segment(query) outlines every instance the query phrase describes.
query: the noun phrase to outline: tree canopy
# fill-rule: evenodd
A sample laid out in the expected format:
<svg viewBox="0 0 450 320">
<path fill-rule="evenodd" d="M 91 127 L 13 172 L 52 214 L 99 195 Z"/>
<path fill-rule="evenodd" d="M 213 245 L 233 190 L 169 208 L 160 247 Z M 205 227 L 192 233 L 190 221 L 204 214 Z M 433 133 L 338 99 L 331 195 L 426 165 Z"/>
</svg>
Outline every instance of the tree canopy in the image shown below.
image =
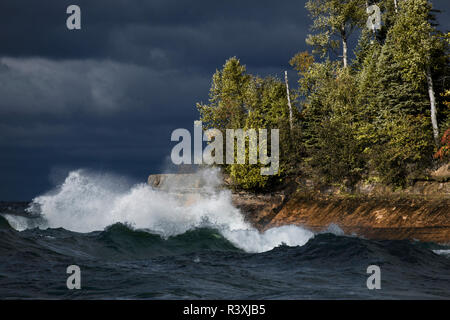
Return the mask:
<svg viewBox="0 0 450 320">
<path fill-rule="evenodd" d="M 340 184 L 351 188 L 361 181 L 380 181 L 393 186 L 404 186 L 426 175 L 427 170 L 448 159 L 450 123 L 449 54 L 449 35 L 439 31 L 434 15 L 436 12 L 428 0 L 406 0 L 395 3 L 390 0 L 371 1 L 379 6 L 384 23 L 380 30 L 368 30 L 366 26 L 368 0 L 309 0 L 306 5 L 312 19 L 311 33 L 305 41 L 312 46 L 312 52 L 299 52 L 289 62 L 298 75 L 298 87 L 289 94 L 294 106 L 293 128 L 289 124 L 289 112 L 285 82 L 276 77 L 261 77 L 249 74 L 238 58 L 232 57 L 213 75 L 209 104 L 197 104 L 201 119 L 207 128 L 280 129 L 280 171 L 276 177 L 261 176 L 258 172 L 260 166 L 248 164 L 224 165 L 224 171 L 230 174 L 238 188 L 255 190 L 266 189 L 292 176 L 311 179 L 320 184 Z M 357 45 L 353 48 L 354 55 L 349 54 L 349 37 L 352 33 L 358 36 Z M 328 54 L 342 46 L 342 56 Z"/>
</svg>

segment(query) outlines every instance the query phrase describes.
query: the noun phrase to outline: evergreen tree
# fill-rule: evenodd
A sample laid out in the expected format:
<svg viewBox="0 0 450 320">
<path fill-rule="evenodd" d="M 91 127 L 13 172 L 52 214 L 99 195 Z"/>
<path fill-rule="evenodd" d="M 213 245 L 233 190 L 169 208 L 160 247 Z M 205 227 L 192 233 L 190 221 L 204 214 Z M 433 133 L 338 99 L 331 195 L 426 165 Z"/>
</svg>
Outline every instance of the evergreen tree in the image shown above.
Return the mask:
<svg viewBox="0 0 450 320">
<path fill-rule="evenodd" d="M 244 189 L 257 190 L 263 189 L 279 181 L 282 176 L 290 169 L 293 159 L 289 156 L 293 155 L 291 141 L 295 140 L 295 135 L 292 139 L 292 133 L 290 129 L 289 112 L 285 84 L 278 79 L 271 77 L 264 78 L 254 77 L 249 85 L 247 93 L 248 108 L 249 112 L 245 122 L 244 130 L 255 129 L 257 133 L 259 129 L 267 129 L 269 133 L 271 129 L 278 129 L 280 134 L 280 166 L 279 173 L 275 176 L 264 176 L 260 174 L 261 164 L 252 165 L 248 164 L 234 164 L 230 166 L 230 172 L 233 179 L 237 186 Z M 297 119 L 297 113 L 294 113 L 294 119 Z M 247 151 L 249 143 L 247 138 Z M 261 140 L 258 144 L 261 145 Z"/>
<path fill-rule="evenodd" d="M 422 79 L 412 79 L 404 76 L 408 70 L 403 63 L 396 58 L 398 48 L 390 30 L 383 45 L 373 41 L 363 49 L 362 54 L 357 52 L 357 59 L 363 60 L 360 64 L 358 76 L 360 104 L 364 106 L 360 120 L 362 131 L 357 134 L 366 146 L 365 151 L 372 173 L 378 175 L 385 183 L 402 186 L 421 175 L 423 171 L 430 163 L 433 146 L 431 125 L 426 120 L 429 114 L 429 107 L 426 86 Z"/>
<path fill-rule="evenodd" d="M 212 83 L 209 96 L 209 104 L 196 103 L 199 111 L 201 120 L 206 128 L 214 128 L 222 130 L 229 129 L 240 128 L 244 127 L 246 115 L 248 111 L 245 103 L 246 95 L 246 91 L 252 77 L 246 73 L 246 67 L 242 65 L 236 56 L 227 60 L 222 70 L 217 70 L 212 79 Z"/>
<path fill-rule="evenodd" d="M 440 34 L 433 24 L 432 7 L 428 0 L 406 0 L 399 3 L 400 8 L 397 19 L 388 34 L 387 42 L 392 49 L 392 54 L 395 62 L 400 64 L 402 71 L 402 78 L 407 82 L 413 85 L 413 89 L 420 90 L 424 83 L 428 90 L 433 136 L 437 146 L 439 143 L 439 132 L 437 114 L 437 103 L 433 78 L 433 74 L 438 64 L 438 57 L 444 56 L 445 45 L 441 40 Z"/>
<path fill-rule="evenodd" d="M 309 0 L 306 4 L 306 8 L 308 9 L 313 20 L 312 31 L 317 32 L 308 36 L 306 42 L 314 47 L 314 52 L 324 56 L 330 50 L 336 50 L 342 42 L 342 56 L 344 68 L 348 66 L 348 45 L 349 37 L 357 27 L 363 26 L 366 21 L 365 4 L 365 0 Z M 335 40 L 336 36 L 339 40 Z"/>
<path fill-rule="evenodd" d="M 294 103 L 293 114 L 293 131 L 290 130 L 290 111 L 288 105 L 285 83 L 273 77 L 261 78 L 247 74 L 245 66 L 241 65 L 238 59 L 234 57 L 227 60 L 222 70 L 217 70 L 213 76 L 210 92 L 210 104 L 197 103 L 197 107 L 200 113 L 200 119 L 203 123 L 205 129 L 214 128 L 221 130 L 222 134 L 226 138 L 226 129 L 241 129 L 245 130 L 254 129 L 258 135 L 259 129 L 267 129 L 270 137 L 270 129 L 278 129 L 280 134 L 279 140 L 280 144 L 280 168 L 277 176 L 261 176 L 261 164 L 250 164 L 248 154 L 250 140 L 246 137 L 246 164 L 223 165 L 224 171 L 230 174 L 237 188 L 254 190 L 266 188 L 274 182 L 278 182 L 285 173 L 290 172 L 298 160 L 293 143 L 296 139 L 298 119 L 298 112 Z M 269 140 L 267 153 L 271 153 Z M 226 150 L 226 139 L 224 139 L 224 150 Z M 296 98 L 294 93 L 292 99 Z M 258 146 L 262 144 L 259 140 Z"/>
</svg>

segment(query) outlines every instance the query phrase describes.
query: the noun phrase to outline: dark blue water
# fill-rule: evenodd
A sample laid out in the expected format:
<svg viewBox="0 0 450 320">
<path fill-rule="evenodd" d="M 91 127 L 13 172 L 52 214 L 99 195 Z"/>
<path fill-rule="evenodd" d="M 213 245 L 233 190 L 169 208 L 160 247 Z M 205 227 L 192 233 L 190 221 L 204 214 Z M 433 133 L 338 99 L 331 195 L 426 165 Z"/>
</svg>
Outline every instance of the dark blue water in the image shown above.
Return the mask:
<svg viewBox="0 0 450 320">
<path fill-rule="evenodd" d="M 0 298 L 55 299 L 268 299 L 450 299 L 450 258 L 445 253 L 450 248 L 432 244 L 404 241 L 372 241 L 353 237 L 324 234 L 316 235 L 301 247 L 280 246 L 264 253 L 247 253 L 237 248 L 214 229 L 200 228 L 166 239 L 146 231 L 134 230 L 122 224 L 115 224 L 102 231 L 86 233 L 77 233 L 61 229 L 30 229 L 20 232 L 13 229 L 4 218 L 0 216 Z M 66 286 L 66 267 L 75 264 L 81 268 L 81 290 L 68 290 Z M 381 290 L 368 290 L 366 284 L 368 276 L 366 272 L 369 265 L 378 265 L 381 269 Z"/>
</svg>

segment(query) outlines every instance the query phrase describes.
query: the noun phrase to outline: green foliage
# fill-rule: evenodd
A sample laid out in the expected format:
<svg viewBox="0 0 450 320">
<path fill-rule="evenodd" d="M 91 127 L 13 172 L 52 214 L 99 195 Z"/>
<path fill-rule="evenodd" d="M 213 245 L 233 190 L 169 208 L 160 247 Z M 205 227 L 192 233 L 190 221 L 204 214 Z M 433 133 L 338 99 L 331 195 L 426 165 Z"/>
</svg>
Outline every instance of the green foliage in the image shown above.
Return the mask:
<svg viewBox="0 0 450 320">
<path fill-rule="evenodd" d="M 200 119 L 204 124 L 204 128 L 215 128 L 221 130 L 225 136 L 225 129 L 241 129 L 246 130 L 255 129 L 258 134 L 258 129 L 267 129 L 270 137 L 270 129 L 279 129 L 280 137 L 280 168 L 278 174 L 274 176 L 263 176 L 260 171 L 262 164 L 253 165 L 248 164 L 248 138 L 246 138 L 246 164 L 223 165 L 224 171 L 230 174 L 237 188 L 253 190 L 264 189 L 279 181 L 281 177 L 293 167 L 293 163 L 298 159 L 293 151 L 295 147 L 293 142 L 296 138 L 295 133 L 290 131 L 289 112 L 285 83 L 273 77 L 262 78 L 247 74 L 245 67 L 241 65 L 237 58 L 230 58 L 225 64 L 222 70 L 217 70 L 213 77 L 210 93 L 210 104 L 197 103 L 197 107 L 200 113 Z M 297 124 L 299 118 L 297 109 L 294 104 L 294 122 Z M 294 93 L 291 97 L 294 101 L 296 97 Z M 270 155 L 270 139 L 268 145 Z"/>
<path fill-rule="evenodd" d="M 298 53 L 289 62 L 299 75 L 298 88 L 290 94 L 294 107 L 294 129 L 290 129 L 288 108 L 285 84 L 279 79 L 271 77 L 262 78 L 248 74 L 237 58 L 231 58 L 213 75 L 209 104 L 197 104 L 201 119 L 207 128 L 217 128 L 223 131 L 228 128 L 259 129 L 280 129 L 280 173 L 276 177 L 260 175 L 261 165 L 238 164 L 223 167 L 230 174 L 237 188 L 256 190 L 267 189 L 287 176 L 308 175 L 319 182 L 352 186 L 362 179 L 369 181 L 381 181 L 392 186 L 405 186 L 423 175 L 433 164 L 433 153 L 438 158 L 448 158 L 450 117 L 448 80 L 449 76 L 449 55 L 450 33 L 444 34 L 437 31 L 429 0 L 409 0 L 399 1 L 400 6 L 397 13 L 392 0 L 380 0 L 378 4 L 382 10 L 383 28 L 375 33 L 365 27 L 367 17 L 365 0 L 309 0 L 306 5 L 313 19 L 312 33 L 307 40 L 321 59 L 317 60 L 307 52 Z M 354 60 L 349 63 L 350 68 L 344 68 L 339 60 L 324 59 L 329 51 L 338 48 L 341 40 L 344 46 L 350 34 L 356 29 L 361 29 Z M 433 142 L 433 137 L 427 76 L 431 76 L 436 94 L 439 125 L 443 130 L 442 147 L 438 153 Z"/>
<path fill-rule="evenodd" d="M 320 87 L 314 89 L 310 96 L 309 103 L 305 105 L 304 113 L 307 126 L 305 126 L 305 142 L 307 146 L 307 151 L 310 157 L 308 162 L 314 172 L 323 177 L 326 183 L 344 183 L 350 186 L 354 185 L 361 177 L 364 170 L 363 146 L 358 139 L 357 134 L 359 124 L 357 120 L 358 111 L 357 96 L 357 87 L 353 76 L 345 69 L 341 69 L 335 65 L 328 63 L 328 72 L 324 73 L 320 72 L 314 73 L 316 77 L 316 84 L 320 84 Z"/>
<path fill-rule="evenodd" d="M 279 178 L 285 171 L 288 164 L 288 159 L 291 143 L 291 137 L 289 133 L 289 111 L 287 103 L 286 88 L 284 84 L 278 80 L 272 77 L 265 78 L 253 77 L 247 92 L 247 105 L 248 113 L 245 122 L 244 130 L 253 129 L 267 129 L 270 135 L 270 129 L 280 129 L 280 154 L 284 155 L 280 160 L 280 171 L 275 177 L 269 176 L 264 176 L 260 174 L 261 165 L 237 164 L 231 165 L 230 173 L 232 178 L 240 188 L 253 190 L 264 189 Z M 271 143 L 268 143 L 269 148 Z"/>
<path fill-rule="evenodd" d="M 413 85 L 415 90 L 420 88 L 425 79 L 425 70 L 429 67 L 433 66 L 433 62 L 437 62 L 437 59 L 433 60 L 433 56 L 443 56 L 444 44 L 439 36 L 439 34 L 432 24 L 431 5 L 427 0 L 409 0 L 400 2 L 400 10 L 395 23 L 389 31 L 387 40 L 388 46 L 392 47 L 392 52 L 394 61 L 399 64 L 403 71 L 402 73 L 403 79 Z"/>
<path fill-rule="evenodd" d="M 376 170 L 382 181 L 388 184 L 403 187 L 413 180 L 418 178 L 423 174 L 423 170 L 430 165 L 433 148 L 433 142 L 430 133 L 430 126 L 428 118 L 421 115 L 417 116 L 409 115 L 394 115 L 384 122 L 382 127 L 378 128 L 378 143 L 371 146 L 368 152 L 373 169 Z"/>
<path fill-rule="evenodd" d="M 321 63 L 315 63 L 305 72 L 301 73 L 299 92 L 306 97 L 303 107 L 303 143 L 307 146 L 308 163 L 313 173 L 329 183 L 345 183 L 350 185 L 365 176 L 398 186 L 403 186 L 423 174 L 426 168 L 430 166 L 433 149 L 432 129 L 430 123 L 430 105 L 425 74 L 427 66 L 432 67 L 433 77 L 445 79 L 448 61 L 446 57 L 446 45 L 442 35 L 434 28 L 431 7 L 426 0 L 407 0 L 402 3 L 399 13 L 395 13 L 392 1 L 381 1 L 379 4 L 382 9 L 385 23 L 383 29 L 375 37 L 372 31 L 363 29 L 355 51 L 355 58 L 350 72 L 342 71 L 339 64 L 327 60 Z M 319 1 L 322 6 L 329 1 Z M 296 57 L 294 61 L 305 61 Z M 435 86 L 439 92 L 443 87 Z M 325 19 L 319 23 L 327 23 Z"/>
<path fill-rule="evenodd" d="M 378 174 L 385 183 L 400 186 L 404 186 L 414 179 L 421 176 L 429 165 L 433 151 L 433 134 L 430 122 L 430 105 L 425 74 L 427 66 L 442 64 L 441 58 L 442 54 L 436 54 L 441 45 L 437 45 L 430 19 L 430 7 L 426 1 L 418 0 L 409 0 L 402 3 L 398 15 L 387 33 L 386 42 L 382 46 L 377 42 L 368 47 L 364 48 L 365 58 L 360 69 L 359 76 L 361 103 L 367 106 L 366 117 L 368 123 L 365 127 L 366 152 L 372 174 Z M 420 44 L 424 46 L 419 48 Z"/>
<path fill-rule="evenodd" d="M 249 165 L 247 164 L 243 165 L 239 164 L 231 165 L 230 174 L 234 182 L 237 187 L 246 190 L 264 190 L 267 186 L 269 180 L 269 176 L 264 176 L 260 174 L 260 165 Z"/>
<path fill-rule="evenodd" d="M 364 160 L 361 146 L 357 139 L 355 132 L 350 124 L 341 121 L 337 118 L 324 122 L 318 136 L 318 142 L 315 149 L 311 152 L 311 157 L 310 163 L 315 171 L 328 183 L 342 183 L 349 187 L 354 186 L 361 178 L 364 171 Z"/>
<path fill-rule="evenodd" d="M 305 4 L 313 21 L 311 29 L 314 33 L 307 36 L 306 42 L 313 47 L 313 53 L 318 54 L 323 58 L 330 50 L 333 51 L 340 46 L 340 39 L 343 43 L 347 42 L 349 37 L 357 27 L 362 27 L 366 21 L 365 8 L 365 0 L 310 0 Z"/>
<path fill-rule="evenodd" d="M 245 103 L 246 97 L 246 91 L 249 85 L 251 79 L 250 75 L 246 74 L 246 67 L 242 65 L 236 57 L 227 60 L 221 71 L 217 70 L 212 79 L 212 83 L 210 91 L 210 105 L 198 103 L 197 108 L 199 111 L 201 120 L 206 128 L 229 129 L 242 128 L 244 124 L 246 115 Z"/>
</svg>

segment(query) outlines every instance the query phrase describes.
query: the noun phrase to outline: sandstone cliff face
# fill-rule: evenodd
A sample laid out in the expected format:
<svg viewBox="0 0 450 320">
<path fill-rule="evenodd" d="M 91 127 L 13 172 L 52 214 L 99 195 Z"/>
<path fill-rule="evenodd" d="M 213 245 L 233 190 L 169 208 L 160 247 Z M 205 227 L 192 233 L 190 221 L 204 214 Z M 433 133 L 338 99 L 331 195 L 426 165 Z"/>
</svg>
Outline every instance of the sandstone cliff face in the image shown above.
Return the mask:
<svg viewBox="0 0 450 320">
<path fill-rule="evenodd" d="M 342 195 L 339 190 L 330 189 L 319 191 L 305 190 L 300 187 L 295 191 L 270 194 L 255 194 L 243 192 L 233 192 L 232 197 L 233 204 L 242 211 L 248 221 L 261 231 L 273 227 L 285 225 L 300 225 L 314 231 L 323 231 L 333 224 L 337 225 L 347 234 L 353 234 L 372 239 L 382 239 L 397 240 L 404 239 L 436 242 L 441 243 L 450 243 L 450 182 L 425 181 L 416 183 L 413 187 L 404 190 L 395 192 L 387 188 L 378 186 L 361 186 L 357 196 L 353 195 Z M 207 183 L 196 175 L 151 175 L 148 181 L 150 185 L 156 188 L 163 187 L 168 184 L 192 188 L 193 193 Z"/>
<path fill-rule="evenodd" d="M 301 225 L 318 232 L 331 224 L 336 224 L 347 234 L 354 234 L 373 239 L 381 239 L 398 240 L 403 239 L 450 243 L 450 201 L 446 199 L 423 200 L 403 199 L 399 200 L 361 199 L 307 200 L 301 197 L 294 196 L 269 223 L 270 227 L 291 224 Z"/>
</svg>

